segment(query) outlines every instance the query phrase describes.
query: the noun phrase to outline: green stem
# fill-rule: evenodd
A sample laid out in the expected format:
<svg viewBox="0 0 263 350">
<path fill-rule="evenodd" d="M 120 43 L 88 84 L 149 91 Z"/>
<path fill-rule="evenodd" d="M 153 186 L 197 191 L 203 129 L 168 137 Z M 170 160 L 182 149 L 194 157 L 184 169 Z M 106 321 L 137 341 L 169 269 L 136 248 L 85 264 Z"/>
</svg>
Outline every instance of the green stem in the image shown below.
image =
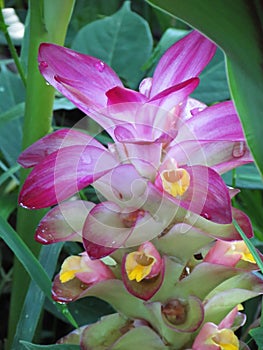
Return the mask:
<svg viewBox="0 0 263 350">
<path fill-rule="evenodd" d="M 3 32 L 7 42 L 12 58 L 13 58 L 19 74 L 24 85 L 25 87 L 26 85 L 26 78 L 23 70 L 15 47 L 12 41 L 8 32 L 8 27 L 5 23 L 4 17 L 2 11 L 2 9 L 0 9 L 0 22 L 1 26 L 0 27 L 2 31 Z"/>
<path fill-rule="evenodd" d="M 54 95 L 54 89 L 46 84 L 38 69 L 37 57 L 39 44 L 46 41 L 58 44 L 63 45 L 65 38 L 67 28 L 71 15 L 74 4 L 74 0 L 31 0 L 29 9 L 30 13 L 30 33 L 29 40 L 28 69 L 25 113 L 22 148 L 25 148 L 46 134 L 51 131 L 51 126 Z M 14 337 L 21 310 L 28 286 L 29 280 L 27 273 L 17 259 L 15 259 L 10 311 L 9 318 L 8 339 L 6 349 L 11 349 L 12 340 Z M 17 214 L 17 232 L 34 254 L 38 255 L 40 247 L 33 239 L 34 232 L 39 221 L 45 212 L 41 211 L 30 211 L 20 207 L 19 206 Z M 24 168 L 21 172 L 20 182 L 22 187 L 22 185 L 29 172 Z"/>
</svg>

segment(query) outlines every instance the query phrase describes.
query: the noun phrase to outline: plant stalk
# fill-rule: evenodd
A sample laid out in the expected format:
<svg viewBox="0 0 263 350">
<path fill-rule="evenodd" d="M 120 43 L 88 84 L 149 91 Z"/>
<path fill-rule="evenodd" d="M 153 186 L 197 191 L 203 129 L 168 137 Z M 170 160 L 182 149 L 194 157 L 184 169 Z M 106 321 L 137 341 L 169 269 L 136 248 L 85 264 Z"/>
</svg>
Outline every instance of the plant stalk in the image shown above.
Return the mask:
<svg viewBox="0 0 263 350">
<path fill-rule="evenodd" d="M 30 26 L 29 41 L 28 66 L 25 114 L 22 145 L 23 149 L 27 148 L 31 144 L 51 131 L 52 114 L 55 90 L 47 84 L 39 72 L 37 63 L 38 49 L 40 43 L 49 41 L 63 46 L 68 25 L 72 12 L 75 0 L 31 0 L 29 4 Z M 29 277 L 21 264 L 15 259 L 9 319 L 8 332 L 8 338 L 6 346 L 6 350 L 10 350 L 25 297 L 29 283 Z M 38 255 L 40 247 L 33 239 L 35 229 L 40 219 L 44 215 L 44 210 L 32 211 L 19 207 L 17 213 L 17 232 L 34 254 Z M 23 185 L 24 181 L 28 174 L 28 170 L 22 169 L 20 176 L 20 184 Z"/>
</svg>

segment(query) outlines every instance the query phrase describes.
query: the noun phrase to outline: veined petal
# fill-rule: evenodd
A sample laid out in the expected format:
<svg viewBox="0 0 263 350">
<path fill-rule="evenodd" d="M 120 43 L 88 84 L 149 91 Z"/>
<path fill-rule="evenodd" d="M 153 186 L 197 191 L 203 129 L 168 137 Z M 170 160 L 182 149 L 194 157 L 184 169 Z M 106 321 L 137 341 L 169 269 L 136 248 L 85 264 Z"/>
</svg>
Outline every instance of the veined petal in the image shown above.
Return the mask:
<svg viewBox="0 0 263 350">
<path fill-rule="evenodd" d="M 163 223 L 156 220 L 147 212 L 142 209 L 138 209 L 135 207 L 128 207 L 122 208 L 113 202 L 104 202 L 97 205 L 90 211 L 83 228 L 83 242 L 86 250 L 91 258 L 97 259 L 110 254 L 112 252 L 121 247 L 131 247 L 136 246 L 154 238 L 163 231 Z"/>
<path fill-rule="evenodd" d="M 232 207 L 232 213 L 233 217 L 241 228 L 248 238 L 252 238 L 253 236 L 253 230 L 251 222 L 249 218 L 245 213 L 240 210 L 236 208 Z M 235 238 L 237 239 L 241 239 L 240 235 L 239 238 Z"/>
<path fill-rule="evenodd" d="M 78 131 L 73 129 L 62 129 L 49 134 L 34 143 L 21 153 L 18 159 L 18 163 L 22 165 L 25 168 L 33 167 L 40 162 L 46 157 L 50 154 L 58 150 L 63 147 L 73 146 L 80 145 L 89 145 L 104 149 L 104 146 L 91 136 L 83 132 Z"/>
<path fill-rule="evenodd" d="M 150 180 L 154 180 L 155 176 L 156 176 L 156 172 L 159 167 L 162 153 L 162 143 L 155 143 L 144 145 L 139 144 L 127 143 L 126 144 L 122 143 L 115 142 L 109 146 L 109 150 L 121 161 L 119 162 L 125 163 L 129 162 L 134 165 L 134 166 L 141 176 L 145 177 Z"/>
<path fill-rule="evenodd" d="M 84 246 L 89 256 L 93 259 L 97 259 L 109 254 L 122 246 L 132 232 L 133 226 L 126 225 L 124 220 L 122 220 L 120 207 L 113 202 L 104 202 L 96 205 L 90 212 L 85 222 L 83 229 L 83 240 Z"/>
<path fill-rule="evenodd" d="M 35 237 L 36 241 L 42 244 L 49 244 L 62 241 L 77 241 L 82 242 L 82 229 L 87 216 L 89 212 L 95 205 L 94 203 L 80 200 L 75 200 L 73 201 L 64 202 L 53 208 L 44 216 L 38 225 L 36 230 Z"/>
<path fill-rule="evenodd" d="M 178 166 L 186 165 L 204 165 L 212 168 L 221 174 L 238 166 L 252 162 L 253 159 L 248 149 L 243 141 L 217 141 L 187 140 L 176 143 L 168 149 L 167 153 L 164 159 L 164 162 L 171 158 L 176 159 Z M 239 147 L 240 153 L 236 153 Z M 241 148 L 241 147 L 243 147 L 243 152 Z"/>
<path fill-rule="evenodd" d="M 114 168 L 110 172 L 106 174 L 94 183 L 94 187 L 108 200 L 113 202 L 117 204 L 121 207 L 131 207 L 140 208 L 143 204 L 145 200 L 144 195 L 146 191 L 147 187 L 147 179 L 143 178 L 132 164 L 121 164 Z"/>
<path fill-rule="evenodd" d="M 216 173 L 213 169 L 203 166 L 196 165 L 191 167 L 189 166 L 183 167 L 190 177 L 190 184 L 187 190 L 181 196 L 173 197 L 167 193 L 168 196 L 176 203 L 186 209 L 216 223 L 227 224 L 232 222 L 231 210 L 231 206 L 229 192 L 224 182 L 218 173 Z"/>
<path fill-rule="evenodd" d="M 109 171 L 118 164 L 116 160 L 108 151 L 92 146 L 69 146 L 52 153 L 44 159 L 44 161 L 36 165 L 26 180 L 20 193 L 19 202 L 22 206 L 33 209 L 37 209 L 47 207 L 55 204 L 68 198 L 90 184 Z"/>
<path fill-rule="evenodd" d="M 196 114 L 191 118 L 185 122 L 179 130 L 176 141 L 178 142 L 182 141 L 191 140 L 211 140 L 215 141 L 219 140 L 240 141 L 245 141 L 244 134 L 239 119 L 232 101 L 228 101 L 219 103 L 206 108 L 200 112 Z"/>
<path fill-rule="evenodd" d="M 160 60 L 154 72 L 150 97 L 154 96 L 163 90 L 182 82 L 190 78 L 198 76 L 205 66 L 209 63 L 215 52 L 216 46 L 202 35 L 196 31 L 193 31 L 182 39 L 180 40 L 167 50 Z"/>
<path fill-rule="evenodd" d="M 40 45 L 38 60 L 40 72 L 49 83 L 62 93 L 74 103 L 78 106 L 78 97 L 66 92 L 67 89 L 62 87 L 58 80 L 55 79 L 55 75 L 72 82 L 69 84 L 78 90 L 90 103 L 90 107 L 96 106 L 105 107 L 108 99 L 104 93 L 115 86 L 124 86 L 116 74 L 107 64 L 96 58 L 87 55 L 81 54 L 67 48 L 52 44 L 44 43 Z"/>
<path fill-rule="evenodd" d="M 110 105 L 123 103 L 140 102 L 142 103 L 147 101 L 147 100 L 146 96 L 136 91 L 120 86 L 117 86 L 105 92 L 108 99 L 107 104 Z"/>
<path fill-rule="evenodd" d="M 188 98 L 187 97 L 194 91 L 194 89 L 198 86 L 199 82 L 199 78 L 191 78 L 191 79 L 170 87 L 160 92 L 156 95 L 152 97 L 151 98 L 147 103 L 153 104 L 167 111 L 169 111 L 174 107 L 178 105 Z"/>
</svg>

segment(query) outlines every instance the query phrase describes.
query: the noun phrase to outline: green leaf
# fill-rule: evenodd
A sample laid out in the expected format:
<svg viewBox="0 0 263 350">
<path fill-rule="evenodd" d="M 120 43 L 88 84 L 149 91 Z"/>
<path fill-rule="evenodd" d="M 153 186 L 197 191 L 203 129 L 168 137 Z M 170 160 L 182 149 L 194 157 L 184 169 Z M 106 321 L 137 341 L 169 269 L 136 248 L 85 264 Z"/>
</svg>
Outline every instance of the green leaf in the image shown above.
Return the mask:
<svg viewBox="0 0 263 350">
<path fill-rule="evenodd" d="M 263 327 L 257 327 L 259 328 L 255 328 L 249 331 L 249 333 L 253 338 L 257 344 L 260 350 L 261 349 L 263 348 Z"/>
<path fill-rule="evenodd" d="M 218 44 L 223 49 L 227 56 L 228 75 L 231 93 L 233 98 L 243 126 L 246 135 L 247 141 L 258 167 L 263 175 L 263 124 L 261 119 L 262 113 L 263 87 L 263 72 L 262 57 L 263 51 L 261 43 L 263 31 L 263 9 L 262 2 L 255 0 L 245 1 L 247 0 L 231 1 L 226 0 L 216 1 L 204 0 L 200 2 L 199 0 L 180 0 L 176 1 L 172 0 L 148 0 L 148 2 L 181 19 L 202 32 Z"/>
<path fill-rule="evenodd" d="M 191 96 L 207 104 L 209 104 L 226 100 L 230 98 L 230 94 L 226 75 L 225 62 L 224 56 L 223 52 L 218 48 L 215 55 L 209 64 L 200 75 L 200 83 L 196 90 L 195 90 Z"/>
<path fill-rule="evenodd" d="M 17 104 L 4 112 L 0 114 L 0 126 L 9 121 L 18 119 L 19 118 L 23 115 L 25 106 L 25 102 L 21 102 Z"/>
<path fill-rule="evenodd" d="M 21 167 L 19 164 L 15 164 L 15 165 L 6 170 L 0 177 L 0 185 L 2 185 L 7 179 L 11 178 L 15 181 L 18 181 L 16 177 L 13 174 L 17 172 Z"/>
<path fill-rule="evenodd" d="M 80 350 L 80 346 L 78 345 L 69 344 L 53 345 L 40 345 L 29 343 L 30 342 L 21 341 L 21 342 L 23 345 L 24 349 L 33 350 L 71 350 Z"/>
<path fill-rule="evenodd" d="M 20 342 L 21 339 L 29 341 L 33 339 L 40 316 L 44 305 L 45 295 L 34 281 L 31 281 L 23 307 L 20 317 L 20 319 L 16 329 L 16 333 L 12 345 L 13 349 L 20 350 L 24 349 L 24 346 Z M 39 257 L 39 261 L 51 279 L 53 275 L 56 267 L 58 257 L 61 250 L 63 246 L 63 243 L 58 243 L 58 244 L 47 246 L 42 246 Z"/>
<path fill-rule="evenodd" d="M 105 315 L 113 313 L 114 311 L 111 306 L 102 300 L 98 299 L 94 297 L 90 297 L 78 300 L 69 304 L 68 303 L 68 308 L 71 313 L 78 324 L 80 326 L 93 323 L 97 321 L 101 317 Z M 51 313 L 60 319 L 67 322 L 67 321 L 60 312 L 58 312 L 53 303 L 50 303 L 48 299 L 45 304 L 45 308 Z"/>
<path fill-rule="evenodd" d="M 71 46 L 71 42 L 82 27 L 89 23 L 102 18 L 106 16 L 110 16 L 118 10 L 120 6 L 119 0 L 109 0 L 105 2 L 105 0 L 96 0 L 94 3 L 94 0 L 79 0 L 75 2 L 73 14 L 71 19 L 67 33 L 66 40 L 66 46 Z"/>
<path fill-rule="evenodd" d="M 141 68 L 150 56 L 152 48 L 152 37 L 148 23 L 141 17 L 130 10 L 130 2 L 125 2 L 120 10 L 110 17 L 95 21 L 89 24 L 80 30 L 72 44 L 72 48 L 83 53 L 100 58 L 113 68 L 129 87 L 133 88 L 137 87 L 144 74 Z"/>
<path fill-rule="evenodd" d="M 17 194 L 15 193 L 4 193 L 6 194 L 1 194 L 0 199 L 0 214 L 3 218 L 7 220 L 12 212 L 14 211 L 17 206 Z"/>
<path fill-rule="evenodd" d="M 25 90 L 22 82 L 17 74 L 13 73 L 8 69 L 6 65 L 1 64 L 0 67 L 1 71 L 0 72 L 0 114 L 1 114 L 17 104 L 24 101 L 25 97 Z"/>
<path fill-rule="evenodd" d="M 155 68 L 162 55 L 164 54 L 167 49 L 180 39 L 184 37 L 185 35 L 189 33 L 189 31 L 187 30 L 178 29 L 172 28 L 170 28 L 165 31 L 160 40 L 153 51 L 153 52 L 149 59 L 142 68 L 146 70 L 150 68 L 147 75 L 152 76 Z"/>
<path fill-rule="evenodd" d="M 0 236 L 14 253 L 17 258 L 21 263 L 30 276 L 32 280 L 34 280 L 47 297 L 53 302 L 50 291 L 51 291 L 51 282 L 47 274 L 39 262 L 23 241 L 8 223 L 0 216 Z M 57 303 L 55 304 L 59 309 L 67 318 L 74 327 L 78 327 L 75 321 L 65 305 L 61 305 Z"/>
<path fill-rule="evenodd" d="M 0 145 L 0 149 L 2 152 L 9 165 L 14 165 L 21 149 L 22 131 L 22 117 L 24 112 L 22 104 L 25 98 L 25 90 L 23 84 L 18 75 L 11 72 L 6 65 L 1 64 L 0 79 Z"/>
<path fill-rule="evenodd" d="M 254 164 L 247 164 L 236 168 L 235 173 L 236 171 L 235 187 L 239 188 L 256 189 L 263 189 L 263 182 L 259 173 L 258 170 Z M 227 185 L 232 186 L 232 171 L 231 171 L 222 175 L 223 178 Z"/>
<path fill-rule="evenodd" d="M 19 120 L 11 120 L 1 126 L 0 131 L 0 149 L 9 165 L 14 166 L 19 155 L 21 150 L 22 134 L 22 118 L 17 119 Z"/>
</svg>

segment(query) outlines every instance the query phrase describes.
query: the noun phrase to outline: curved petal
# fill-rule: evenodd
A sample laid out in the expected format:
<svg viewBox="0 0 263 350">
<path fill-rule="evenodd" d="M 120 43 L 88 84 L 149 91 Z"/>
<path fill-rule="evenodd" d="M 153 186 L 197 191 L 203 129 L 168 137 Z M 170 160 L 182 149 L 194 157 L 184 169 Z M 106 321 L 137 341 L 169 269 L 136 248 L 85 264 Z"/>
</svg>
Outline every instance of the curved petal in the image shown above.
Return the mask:
<svg viewBox="0 0 263 350">
<path fill-rule="evenodd" d="M 191 78 L 191 79 L 170 87 L 164 90 L 163 90 L 156 95 L 151 98 L 147 103 L 153 104 L 167 111 L 169 111 L 174 107 L 178 105 L 188 98 L 187 97 L 194 91 L 194 89 L 198 86 L 199 82 L 199 78 Z"/>
<path fill-rule="evenodd" d="M 117 86 L 105 92 L 108 99 L 107 101 L 107 105 L 111 105 L 123 103 L 140 102 L 142 103 L 147 101 L 147 97 L 139 92 L 120 86 Z"/>
<path fill-rule="evenodd" d="M 90 212 L 85 222 L 83 229 L 83 243 L 88 254 L 92 259 L 97 259 L 110 254 L 112 252 L 121 247 L 131 247 L 139 245 L 144 242 L 152 239 L 162 232 L 163 228 L 163 223 L 157 221 L 148 213 L 142 209 L 140 209 L 129 207 L 122 209 L 114 202 L 104 202 L 97 205 Z"/>
<path fill-rule="evenodd" d="M 252 238 L 253 236 L 253 230 L 251 222 L 249 218 L 245 213 L 240 210 L 236 208 L 232 207 L 232 213 L 233 217 L 241 228 L 248 238 Z M 236 239 L 242 239 L 238 234 L 238 238 Z"/>
<path fill-rule="evenodd" d="M 156 129 L 153 126 L 145 124 L 136 123 L 136 125 L 130 124 L 129 123 L 117 126 L 114 131 L 114 136 L 118 142 L 127 143 L 131 143 L 144 145 L 148 145 L 154 143 L 168 143 L 173 139 L 174 135 L 173 130 L 170 132 L 161 130 L 160 128 Z"/>
<path fill-rule="evenodd" d="M 133 228 L 132 226 L 128 227 L 122 219 L 121 216 L 121 211 L 119 206 L 113 202 L 104 202 L 96 205 L 90 212 L 85 222 L 83 229 L 83 240 L 84 246 L 90 258 L 95 259 L 101 258 L 109 254 L 122 246 L 132 232 Z"/>
<path fill-rule="evenodd" d="M 113 202 L 121 207 L 129 207 L 140 208 L 143 204 L 145 200 L 144 197 L 147 187 L 147 179 L 143 178 L 132 164 L 121 164 L 113 169 L 98 180 L 94 183 L 94 187 L 108 200 Z"/>
<path fill-rule="evenodd" d="M 89 145 L 104 149 L 104 146 L 97 141 L 91 136 L 82 132 L 72 129 L 62 129 L 49 134 L 34 143 L 21 153 L 17 161 L 25 168 L 32 167 L 41 162 L 46 157 L 50 154 L 58 150 L 63 147 L 73 146 L 80 145 Z"/>
<path fill-rule="evenodd" d="M 190 78 L 198 76 L 199 74 L 209 62 L 212 58 L 217 47 L 202 35 L 196 31 L 193 31 L 168 49 L 160 60 L 155 70 L 153 77 L 152 86 L 150 94 L 151 97 L 168 88 Z"/>
<path fill-rule="evenodd" d="M 35 240 L 42 244 L 49 244 L 58 242 L 63 241 L 77 241 L 82 242 L 82 231 L 84 223 L 89 212 L 95 205 L 94 203 L 80 200 L 75 200 L 73 201 L 64 202 L 53 208 L 44 216 L 38 225 L 35 235 Z"/>
<path fill-rule="evenodd" d="M 141 176 L 153 181 L 156 175 L 158 167 L 159 169 L 162 152 L 162 143 L 155 143 L 144 145 L 139 144 L 127 143 L 126 144 L 122 143 L 115 142 L 109 146 L 110 151 L 121 161 L 119 162 L 125 163 L 129 162 L 134 165 L 134 166 Z"/>
<path fill-rule="evenodd" d="M 122 278 L 125 286 L 128 291 L 133 295 L 141 299 L 146 301 L 152 298 L 153 295 L 159 290 L 161 286 L 163 281 L 165 268 L 164 265 L 164 260 L 162 260 L 162 264 L 160 272 L 157 276 L 149 279 L 144 279 L 140 282 L 136 282 L 136 280 L 129 280 L 128 276 L 126 272 L 125 265 L 127 254 L 123 257 L 122 264 Z"/>
<path fill-rule="evenodd" d="M 185 122 L 179 130 L 176 141 L 178 142 L 182 141 L 191 140 L 210 140 L 215 141 L 219 140 L 238 141 L 245 141 L 244 134 L 239 119 L 232 101 L 228 101 L 219 103 L 206 108 L 200 112 L 196 114 L 191 118 Z"/>
<path fill-rule="evenodd" d="M 68 198 L 90 184 L 109 171 L 118 164 L 116 160 L 108 151 L 92 146 L 69 146 L 52 153 L 44 159 L 44 161 L 36 165 L 26 180 L 20 193 L 19 201 L 20 205 L 27 208 L 36 209 L 47 207 L 55 204 Z"/>
<path fill-rule="evenodd" d="M 220 224 L 227 224 L 232 222 L 231 207 L 230 197 L 228 189 L 224 182 L 218 173 L 216 173 L 213 169 L 203 166 L 195 165 L 197 166 L 186 166 L 182 168 L 187 171 L 190 176 L 190 183 L 189 187 L 181 197 L 173 197 L 164 190 L 164 194 L 168 196 L 173 202 L 192 212 L 202 216 L 207 219 Z"/>
<path fill-rule="evenodd" d="M 38 59 L 40 72 L 48 82 L 75 104 L 79 107 L 79 101 L 81 102 L 82 110 L 86 113 L 88 113 L 88 109 L 94 106 L 105 107 L 107 103 L 106 91 L 116 86 L 124 86 L 116 74 L 107 64 L 96 58 L 76 52 L 67 48 L 52 44 L 44 43 L 40 45 Z M 86 106 L 84 111 L 82 101 L 80 101 L 77 94 L 73 95 L 71 91 L 68 91 L 66 87 L 60 84 L 60 80 L 66 80 L 71 87 L 79 91 L 82 96 L 85 96 Z M 60 79 L 55 78 L 56 76 L 61 78 Z"/>
<path fill-rule="evenodd" d="M 216 141 L 188 140 L 173 144 L 173 146 L 169 148 L 163 162 L 173 158 L 179 166 L 188 165 L 204 165 L 212 168 L 220 174 L 224 173 L 238 166 L 252 162 L 254 160 L 244 142 L 224 141 Z M 238 146 L 241 150 L 241 148 L 244 143 L 243 152 L 237 153 Z"/>
</svg>

